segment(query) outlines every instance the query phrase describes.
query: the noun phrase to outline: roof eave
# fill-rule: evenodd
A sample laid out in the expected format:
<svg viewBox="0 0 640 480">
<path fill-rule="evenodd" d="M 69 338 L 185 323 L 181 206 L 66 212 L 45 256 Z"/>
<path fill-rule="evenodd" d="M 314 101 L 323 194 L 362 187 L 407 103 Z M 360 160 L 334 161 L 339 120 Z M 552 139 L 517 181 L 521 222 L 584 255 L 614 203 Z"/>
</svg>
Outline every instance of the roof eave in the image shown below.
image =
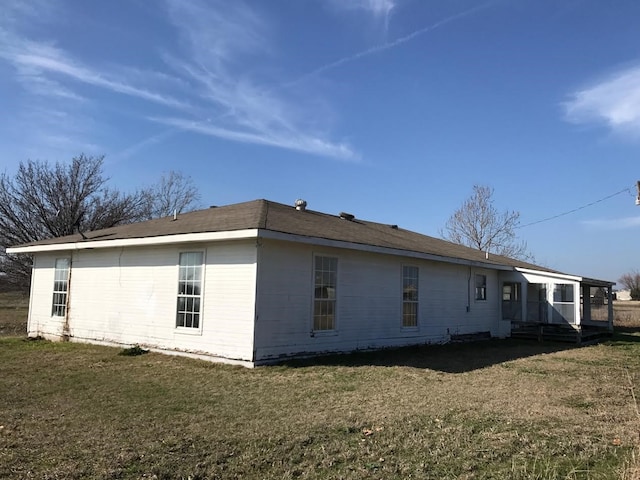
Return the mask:
<svg viewBox="0 0 640 480">
<path fill-rule="evenodd" d="M 46 244 L 9 247 L 5 251 L 10 254 L 26 254 L 61 251 L 94 249 L 162 245 L 185 243 L 205 242 L 256 238 L 258 235 L 258 229 L 245 229 L 243 230 L 212 232 L 206 232 L 179 234 L 148 237 L 140 237 L 121 239 L 97 240 L 91 240 L 53 244 Z"/>
</svg>

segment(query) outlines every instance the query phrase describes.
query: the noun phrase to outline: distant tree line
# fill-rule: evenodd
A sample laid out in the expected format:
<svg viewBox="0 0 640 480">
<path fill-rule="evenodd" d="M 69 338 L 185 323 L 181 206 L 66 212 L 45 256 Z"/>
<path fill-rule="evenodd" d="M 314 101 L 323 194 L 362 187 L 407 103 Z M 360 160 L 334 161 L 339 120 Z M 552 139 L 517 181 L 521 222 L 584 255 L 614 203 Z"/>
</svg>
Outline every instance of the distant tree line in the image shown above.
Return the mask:
<svg viewBox="0 0 640 480">
<path fill-rule="evenodd" d="M 640 272 L 636 271 L 632 271 L 621 276 L 618 282 L 626 288 L 630 290 L 631 300 L 640 300 Z"/>
<path fill-rule="evenodd" d="M 155 184 L 128 193 L 120 191 L 108 185 L 109 179 L 103 174 L 104 156 L 93 157 L 81 155 L 66 163 L 52 163 L 29 160 L 20 163 L 15 175 L 0 173 L 0 280 L 18 289 L 28 289 L 30 282 L 32 259 L 30 255 L 6 255 L 6 247 L 82 232 L 86 232 L 169 215 L 175 211 L 179 213 L 196 208 L 200 195 L 191 178 L 175 171 L 164 173 Z"/>
</svg>

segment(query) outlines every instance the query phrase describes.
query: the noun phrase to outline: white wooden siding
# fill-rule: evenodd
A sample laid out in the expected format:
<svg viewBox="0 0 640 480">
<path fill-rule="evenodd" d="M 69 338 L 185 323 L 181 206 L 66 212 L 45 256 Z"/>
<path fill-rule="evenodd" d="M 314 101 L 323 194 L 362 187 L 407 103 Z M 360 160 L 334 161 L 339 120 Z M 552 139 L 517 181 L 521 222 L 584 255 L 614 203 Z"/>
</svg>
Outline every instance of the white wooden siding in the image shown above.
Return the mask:
<svg viewBox="0 0 640 480">
<path fill-rule="evenodd" d="M 261 246 L 258 279 L 255 343 L 257 362 L 293 355 L 311 354 L 448 341 L 451 335 L 490 331 L 496 337 L 500 332 L 499 321 L 500 310 L 497 272 L 444 263 L 327 247 L 317 248 L 307 245 L 265 239 Z M 313 255 L 334 256 L 338 258 L 337 302 L 336 330 L 332 332 L 312 332 L 313 283 Z M 418 328 L 402 328 L 402 264 L 419 266 L 420 283 L 418 318 Z M 475 273 L 487 275 L 487 301 L 474 301 L 473 286 Z"/>
<path fill-rule="evenodd" d="M 149 347 L 205 354 L 250 362 L 253 358 L 253 332 L 255 304 L 256 251 L 255 240 L 238 242 L 149 248 L 126 248 L 74 251 L 72 257 L 68 317 L 69 333 L 72 340 L 94 341 L 129 345 L 140 344 Z M 176 329 L 176 313 L 179 253 L 185 251 L 205 251 L 205 259 L 202 302 L 201 329 Z M 36 266 L 33 272 L 33 299 L 30 315 L 30 335 L 61 336 L 64 319 L 51 317 L 54 259 L 64 255 L 36 254 Z"/>
</svg>

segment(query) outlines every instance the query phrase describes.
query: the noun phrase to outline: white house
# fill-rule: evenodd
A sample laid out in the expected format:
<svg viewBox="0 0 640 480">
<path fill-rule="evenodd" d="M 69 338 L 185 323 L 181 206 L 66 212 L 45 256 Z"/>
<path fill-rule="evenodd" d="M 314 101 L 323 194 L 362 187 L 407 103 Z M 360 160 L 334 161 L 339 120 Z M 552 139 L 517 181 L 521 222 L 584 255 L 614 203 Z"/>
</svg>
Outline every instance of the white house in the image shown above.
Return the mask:
<svg viewBox="0 0 640 480">
<path fill-rule="evenodd" d="M 592 324 L 612 329 L 611 291 L 614 283 L 569 275 L 504 257 L 492 255 L 386 224 L 364 221 L 347 214 L 333 215 L 307 210 L 304 201 L 290 207 L 262 199 L 97 231 L 12 247 L 7 253 L 34 255 L 28 323 L 28 335 L 114 345 L 139 345 L 156 350 L 252 366 L 292 357 L 446 341 L 475 334 L 505 337 L 524 326 L 564 325 L 579 333 Z M 591 287 L 604 288 L 609 297 L 604 311 L 593 312 L 589 301 L 581 305 L 581 292 L 589 292 Z"/>
</svg>

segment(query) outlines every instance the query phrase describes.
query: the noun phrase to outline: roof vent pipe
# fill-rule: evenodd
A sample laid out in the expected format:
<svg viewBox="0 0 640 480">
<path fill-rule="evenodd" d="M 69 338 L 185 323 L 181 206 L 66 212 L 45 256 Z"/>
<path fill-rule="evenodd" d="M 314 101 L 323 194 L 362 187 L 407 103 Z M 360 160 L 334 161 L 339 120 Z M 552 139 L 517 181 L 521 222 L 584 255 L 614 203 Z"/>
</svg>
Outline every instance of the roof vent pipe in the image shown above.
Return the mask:
<svg viewBox="0 0 640 480">
<path fill-rule="evenodd" d="M 177 220 L 177 209 L 174 209 L 173 215 L 173 219 L 174 221 Z"/>
<path fill-rule="evenodd" d="M 307 206 L 307 202 L 305 200 L 301 199 L 297 199 L 294 204 L 295 208 L 300 211 L 305 211 Z"/>
</svg>

